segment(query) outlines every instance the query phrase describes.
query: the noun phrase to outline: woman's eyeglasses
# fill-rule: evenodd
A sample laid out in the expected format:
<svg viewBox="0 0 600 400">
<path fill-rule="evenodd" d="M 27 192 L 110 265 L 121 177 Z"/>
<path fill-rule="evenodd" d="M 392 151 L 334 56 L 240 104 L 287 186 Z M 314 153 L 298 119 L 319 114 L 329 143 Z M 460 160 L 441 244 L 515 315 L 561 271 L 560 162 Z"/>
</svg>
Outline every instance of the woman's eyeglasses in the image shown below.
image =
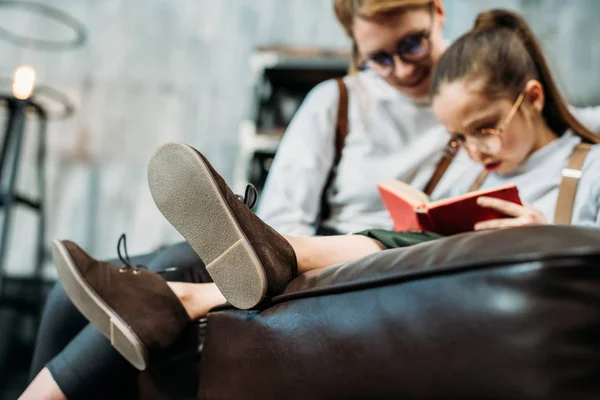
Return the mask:
<svg viewBox="0 0 600 400">
<path fill-rule="evenodd" d="M 390 76 L 394 70 L 395 64 L 395 56 L 397 55 L 402 62 L 410 64 L 417 64 L 429 58 L 431 51 L 431 33 L 434 23 L 434 8 L 430 7 L 431 21 L 430 30 L 409 35 L 401 39 L 398 43 L 395 53 L 380 52 L 363 60 L 360 64 L 361 69 L 367 69 L 371 70 L 385 79 Z"/>
<path fill-rule="evenodd" d="M 411 64 L 416 64 L 428 58 L 431 52 L 430 32 L 426 32 L 408 36 L 399 42 L 396 53 L 403 62 Z M 385 78 L 391 75 L 394 70 L 395 64 L 394 55 L 382 52 L 370 57 L 363 62 L 363 69 L 368 69 Z"/>
<path fill-rule="evenodd" d="M 525 97 L 525 93 L 523 90 L 520 94 L 504 120 L 495 128 L 485 128 L 477 130 L 474 134 L 468 135 L 455 135 L 451 144 L 452 147 L 460 146 L 469 152 L 473 148 L 482 153 L 492 155 L 499 153 L 502 147 L 502 141 L 501 136 L 509 125 L 522 103 Z"/>
</svg>

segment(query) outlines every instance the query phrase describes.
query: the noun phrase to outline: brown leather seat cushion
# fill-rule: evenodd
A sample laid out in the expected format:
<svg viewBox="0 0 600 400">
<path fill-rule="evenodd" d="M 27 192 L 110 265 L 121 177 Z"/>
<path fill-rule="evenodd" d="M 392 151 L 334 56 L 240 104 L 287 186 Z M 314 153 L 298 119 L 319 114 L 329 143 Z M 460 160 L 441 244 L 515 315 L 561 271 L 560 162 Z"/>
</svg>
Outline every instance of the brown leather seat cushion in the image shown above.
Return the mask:
<svg viewBox="0 0 600 400">
<path fill-rule="evenodd" d="M 464 234 L 403 249 L 385 251 L 361 260 L 298 277 L 289 286 L 286 292 L 261 311 L 221 310 L 210 313 L 203 352 L 198 398 L 392 398 L 600 398 L 600 230 L 559 226 L 536 226 L 502 231 Z"/>
<path fill-rule="evenodd" d="M 400 272 L 422 272 L 437 268 L 451 269 L 455 266 L 481 268 L 498 263 L 502 265 L 517 260 L 540 260 L 551 258 L 555 255 L 592 253 L 600 250 L 600 229 L 565 226 L 544 225 L 455 235 L 450 237 L 405 248 L 386 250 L 353 262 L 335 265 L 320 271 L 313 271 L 299 276 L 288 285 L 285 293 L 288 294 L 336 285 L 395 276 Z"/>
</svg>

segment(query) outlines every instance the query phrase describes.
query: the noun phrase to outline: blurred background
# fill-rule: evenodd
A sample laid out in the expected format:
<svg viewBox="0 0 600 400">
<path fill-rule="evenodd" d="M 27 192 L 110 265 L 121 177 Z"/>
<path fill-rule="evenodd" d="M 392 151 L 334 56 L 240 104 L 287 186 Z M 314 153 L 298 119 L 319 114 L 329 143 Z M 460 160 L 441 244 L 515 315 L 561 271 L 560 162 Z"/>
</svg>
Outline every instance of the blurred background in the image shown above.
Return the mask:
<svg viewBox="0 0 600 400">
<path fill-rule="evenodd" d="M 202 150 L 230 184 L 238 188 L 250 180 L 261 186 L 285 125 L 309 89 L 322 80 L 345 73 L 349 43 L 335 18 L 330 0 L 40 0 L 34 2 L 0 1 L 0 92 L 11 96 L 14 71 L 25 64 L 35 71 L 34 99 L 38 107 L 22 110 L 5 100 L 0 109 L 0 131 L 3 147 L 9 132 L 24 137 L 18 159 L 3 151 L 0 170 L 0 189 L 10 188 L 10 169 L 19 166 L 13 191 L 31 202 L 12 203 L 4 255 L 0 254 L 0 399 L 14 399 L 26 383 L 28 362 L 36 328 L 36 316 L 45 293 L 55 276 L 48 254 L 48 244 L 52 238 L 71 238 L 99 259 L 115 258 L 117 238 L 127 232 L 130 255 L 149 252 L 182 239 L 155 208 L 146 184 L 146 164 L 156 148 L 166 141 L 184 141 Z M 485 8 L 501 7 L 521 11 L 543 43 L 558 81 L 572 105 L 600 105 L 600 83 L 596 78 L 600 60 L 600 43 L 596 39 L 600 3 L 596 0 L 444 0 L 447 14 L 446 37 L 451 41 L 470 27 L 476 14 Z M 7 207 L 0 192 L 0 224 L 7 224 Z M 40 225 L 37 199 L 43 198 L 45 227 Z M 41 250 L 36 243 L 40 227 L 45 234 Z M 40 193 L 39 171 L 45 176 Z"/>
</svg>

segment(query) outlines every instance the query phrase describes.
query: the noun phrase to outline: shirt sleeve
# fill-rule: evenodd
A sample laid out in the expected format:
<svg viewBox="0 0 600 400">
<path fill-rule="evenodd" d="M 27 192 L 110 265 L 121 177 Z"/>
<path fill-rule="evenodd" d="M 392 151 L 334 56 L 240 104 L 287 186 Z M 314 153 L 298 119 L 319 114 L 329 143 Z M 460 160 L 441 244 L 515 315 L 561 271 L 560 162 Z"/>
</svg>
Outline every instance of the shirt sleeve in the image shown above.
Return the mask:
<svg viewBox="0 0 600 400">
<path fill-rule="evenodd" d="M 297 111 L 284 134 L 269 172 L 257 211 L 258 216 L 280 233 L 306 236 L 315 235 L 315 223 L 320 211 L 321 194 L 333 163 L 334 153 L 334 139 L 339 93 L 336 81 L 327 81 L 321 83 L 311 90 Z"/>
<path fill-rule="evenodd" d="M 584 165 L 582 177 L 577 188 L 576 199 L 583 202 L 581 208 L 572 222 L 577 225 L 600 227 L 600 145 L 594 145 L 586 158 L 586 161 Z"/>
<path fill-rule="evenodd" d="M 600 152 L 596 145 L 589 154 L 586 161 L 586 167 L 583 172 L 583 176 L 578 186 L 577 192 L 577 196 L 584 196 L 585 201 L 574 222 L 578 225 L 596 226 L 600 226 L 600 176 L 598 172 L 600 168 Z M 581 108 L 571 106 L 570 109 L 574 116 L 580 120 L 586 127 L 596 133 L 600 134 L 600 106 L 594 106 Z"/>
<path fill-rule="evenodd" d="M 576 225 L 600 227 L 600 181 L 596 181 L 592 183 L 589 192 L 589 196 L 583 205 L 579 213 L 578 213 L 576 221 L 574 221 Z"/>
<path fill-rule="evenodd" d="M 577 119 L 585 126 L 592 131 L 596 133 L 600 134 L 600 106 L 582 107 L 584 108 L 569 106 L 570 110 Z"/>
</svg>

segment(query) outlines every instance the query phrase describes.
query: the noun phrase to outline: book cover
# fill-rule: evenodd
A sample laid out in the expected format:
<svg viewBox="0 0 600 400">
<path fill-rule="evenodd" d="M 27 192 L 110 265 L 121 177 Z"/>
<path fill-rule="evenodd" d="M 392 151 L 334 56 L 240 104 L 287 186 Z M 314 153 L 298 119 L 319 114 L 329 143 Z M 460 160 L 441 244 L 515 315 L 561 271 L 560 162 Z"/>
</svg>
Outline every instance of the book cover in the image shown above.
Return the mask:
<svg viewBox="0 0 600 400">
<path fill-rule="evenodd" d="M 396 180 L 378 184 L 381 197 L 393 220 L 395 231 L 425 230 L 447 235 L 471 231 L 476 223 L 492 219 L 507 217 L 498 211 L 477 206 L 477 197 L 484 196 L 498 198 L 518 204 L 522 204 L 518 194 L 518 190 L 515 185 L 507 185 L 493 189 L 483 190 L 472 192 L 459 196 L 432 202 L 430 202 L 426 194 L 400 181 Z"/>
</svg>

